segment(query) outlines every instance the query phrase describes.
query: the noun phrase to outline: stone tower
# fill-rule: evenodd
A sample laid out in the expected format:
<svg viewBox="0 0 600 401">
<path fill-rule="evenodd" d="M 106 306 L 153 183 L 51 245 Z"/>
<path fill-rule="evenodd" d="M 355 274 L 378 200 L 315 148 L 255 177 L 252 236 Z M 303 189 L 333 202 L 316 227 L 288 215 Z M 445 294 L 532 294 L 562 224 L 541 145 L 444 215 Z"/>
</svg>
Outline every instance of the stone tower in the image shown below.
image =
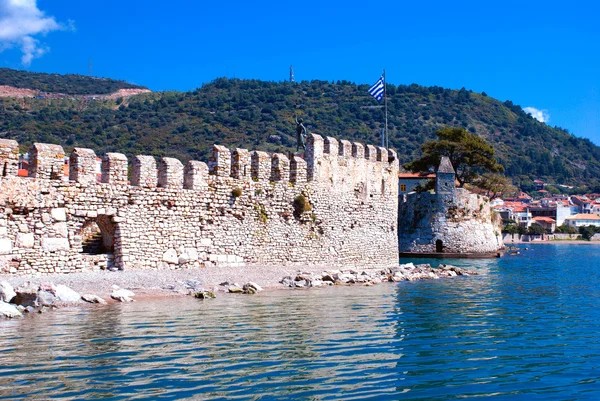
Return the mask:
<svg viewBox="0 0 600 401">
<path fill-rule="evenodd" d="M 438 199 L 443 205 L 448 206 L 454 202 L 455 196 L 455 171 L 448 157 L 444 156 L 441 159 L 436 175 L 436 192 Z"/>
</svg>

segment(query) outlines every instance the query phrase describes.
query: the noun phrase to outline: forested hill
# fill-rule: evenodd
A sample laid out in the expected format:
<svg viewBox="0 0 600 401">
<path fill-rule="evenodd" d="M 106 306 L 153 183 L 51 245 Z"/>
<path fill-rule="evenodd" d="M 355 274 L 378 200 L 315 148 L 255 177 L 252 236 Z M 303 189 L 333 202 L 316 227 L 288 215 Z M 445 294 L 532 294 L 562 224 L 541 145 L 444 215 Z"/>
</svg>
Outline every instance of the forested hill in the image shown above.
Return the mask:
<svg viewBox="0 0 600 401">
<path fill-rule="evenodd" d="M 17 88 L 22 88 L 51 93 L 59 93 L 75 95 L 109 94 L 122 89 L 147 89 L 144 87 L 130 84 L 124 81 L 71 74 L 66 75 L 42 73 L 36 73 L 20 70 L 16 70 L 5 68 L 0 68 L 0 85 L 5 85 Z"/>
<path fill-rule="evenodd" d="M 191 92 L 150 93 L 123 99 L 82 103 L 76 100 L 46 101 L 35 99 L 20 101 L 9 99 L 0 100 L 0 136 L 14 138 L 25 146 L 36 140 L 59 143 L 68 149 L 74 146 L 92 147 L 99 155 L 108 151 L 178 157 L 183 161 L 190 159 L 206 160 L 213 143 L 234 147 L 272 151 L 288 151 L 295 147 L 295 116 L 302 117 L 310 130 L 319 134 L 379 145 L 384 113 L 377 101 L 367 94 L 368 86 L 343 81 L 335 83 L 320 81 L 294 83 L 220 78 Z M 397 150 L 403 163 L 417 156 L 423 142 L 433 138 L 435 130 L 444 126 L 462 126 L 493 143 L 509 177 L 524 189 L 531 187 L 533 179 L 540 178 L 552 183 L 571 185 L 587 185 L 589 190 L 600 191 L 600 149 L 588 140 L 575 137 L 565 130 L 550 127 L 537 121 L 510 102 L 501 102 L 485 95 L 465 90 L 450 90 L 439 87 L 403 86 L 388 85 L 390 145 Z"/>
</svg>

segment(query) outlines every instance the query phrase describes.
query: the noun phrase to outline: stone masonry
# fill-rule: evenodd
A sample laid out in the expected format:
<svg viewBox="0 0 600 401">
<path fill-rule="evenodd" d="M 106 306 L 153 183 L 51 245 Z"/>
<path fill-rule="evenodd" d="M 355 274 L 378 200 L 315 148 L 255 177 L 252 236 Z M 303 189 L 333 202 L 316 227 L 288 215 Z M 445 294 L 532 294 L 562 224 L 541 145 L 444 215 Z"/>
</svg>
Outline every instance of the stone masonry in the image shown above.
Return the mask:
<svg viewBox="0 0 600 401">
<path fill-rule="evenodd" d="M 59 145 L 34 144 L 31 153 L 31 177 L 17 177 L 14 166 L 16 141 L 0 141 L 0 159 L 4 164 L 4 174 L 0 179 L 0 271 L 18 274 L 41 272 L 69 272 L 111 266 L 121 269 L 165 269 L 227 265 L 242 266 L 256 264 L 321 264 L 336 267 L 397 265 L 398 161 L 395 151 L 309 134 L 305 158 L 240 149 L 233 151 L 215 144 L 209 164 L 192 160 L 184 166 L 177 159 L 140 156 L 134 157 L 128 177 L 128 159 L 120 153 L 108 153 L 102 160 L 101 182 L 97 181 L 93 165 L 96 156 L 92 150 L 77 148 L 70 156 L 69 181 L 61 180 L 65 153 Z M 98 238 L 101 252 L 90 252 L 87 237 Z"/>
<path fill-rule="evenodd" d="M 401 197 L 398 210 L 399 251 L 403 253 L 407 252 L 416 253 L 435 253 L 439 252 L 450 253 L 494 254 L 504 247 L 501 235 L 501 219 L 493 213 L 487 198 L 472 193 L 462 188 L 455 188 L 455 172 L 448 158 L 443 157 L 436 175 L 436 193 L 422 193 L 412 192 Z"/>
</svg>

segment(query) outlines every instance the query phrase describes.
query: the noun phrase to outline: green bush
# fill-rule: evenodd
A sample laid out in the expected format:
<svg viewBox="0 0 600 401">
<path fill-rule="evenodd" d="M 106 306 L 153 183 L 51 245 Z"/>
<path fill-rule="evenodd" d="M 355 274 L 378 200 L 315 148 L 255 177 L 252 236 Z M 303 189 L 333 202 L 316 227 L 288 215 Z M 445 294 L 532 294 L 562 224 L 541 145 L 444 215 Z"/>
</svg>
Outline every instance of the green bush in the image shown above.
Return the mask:
<svg viewBox="0 0 600 401">
<path fill-rule="evenodd" d="M 541 225 L 533 223 L 527 230 L 527 234 L 532 235 L 539 235 L 544 234 L 547 232 L 546 229 L 541 226 Z"/>
<path fill-rule="evenodd" d="M 590 226 L 583 226 L 579 227 L 579 232 L 584 240 L 585 240 L 589 241 L 596 233 L 600 232 L 600 227 L 597 227 L 589 225 Z"/>
<path fill-rule="evenodd" d="M 238 187 L 235 187 L 232 191 L 231 193 L 234 198 L 239 198 L 242 194 L 242 189 Z"/>
<path fill-rule="evenodd" d="M 312 207 L 309 202 L 305 197 L 304 195 L 299 195 L 294 198 L 293 204 L 294 212 L 294 217 L 299 218 L 302 213 L 309 211 L 313 208 Z"/>
</svg>

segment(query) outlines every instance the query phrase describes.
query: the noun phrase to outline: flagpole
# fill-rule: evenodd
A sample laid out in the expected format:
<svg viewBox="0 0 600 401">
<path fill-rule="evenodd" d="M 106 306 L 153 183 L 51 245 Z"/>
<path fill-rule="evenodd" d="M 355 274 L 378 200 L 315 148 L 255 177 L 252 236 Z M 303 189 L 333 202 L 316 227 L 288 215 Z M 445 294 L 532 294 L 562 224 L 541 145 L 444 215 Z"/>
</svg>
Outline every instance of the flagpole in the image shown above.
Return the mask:
<svg viewBox="0 0 600 401">
<path fill-rule="evenodd" d="M 389 148 L 388 126 L 388 118 L 387 101 L 387 97 L 386 88 L 387 84 L 386 77 L 385 69 L 383 70 L 384 84 L 384 95 L 385 115 L 385 134 L 386 146 L 385 144 L 386 149 Z"/>
</svg>

